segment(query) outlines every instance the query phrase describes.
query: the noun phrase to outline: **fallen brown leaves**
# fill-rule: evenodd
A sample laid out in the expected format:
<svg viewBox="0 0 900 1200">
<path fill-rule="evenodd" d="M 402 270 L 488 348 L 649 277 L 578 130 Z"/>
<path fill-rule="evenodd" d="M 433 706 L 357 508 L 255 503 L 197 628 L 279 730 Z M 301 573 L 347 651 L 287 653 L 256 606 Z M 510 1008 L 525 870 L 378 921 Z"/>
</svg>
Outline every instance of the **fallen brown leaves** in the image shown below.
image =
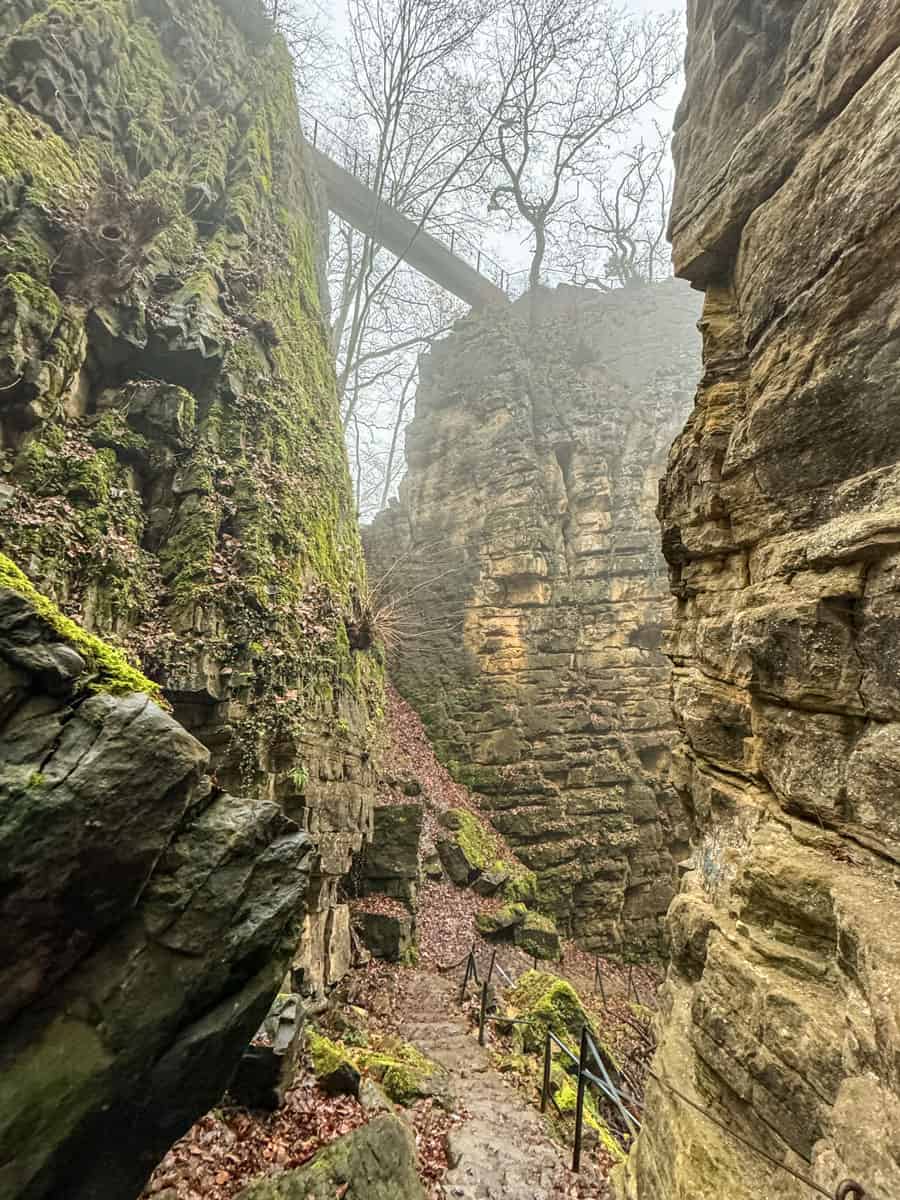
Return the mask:
<svg viewBox="0 0 900 1200">
<path fill-rule="evenodd" d="M 157 1168 L 141 1197 L 146 1200 L 168 1190 L 179 1200 L 231 1200 L 253 1178 L 303 1166 L 320 1148 L 365 1123 L 368 1115 L 354 1099 L 344 1096 L 328 1097 L 305 1075 L 299 1085 L 289 1092 L 283 1109 L 271 1114 L 232 1108 L 217 1109 L 203 1117 L 175 1144 Z"/>
<path fill-rule="evenodd" d="M 423 967 L 444 970 L 466 956 L 474 940 L 486 948 L 487 944 L 476 934 L 474 920 L 478 912 L 498 909 L 501 903 L 500 899 L 480 897 L 469 889 L 460 889 L 449 883 L 428 882 L 420 888 L 417 920 L 420 960 Z"/>
<path fill-rule="evenodd" d="M 461 1119 L 460 1115 L 448 1112 L 429 1099 L 417 1103 L 410 1113 L 414 1127 L 420 1177 L 429 1194 L 435 1200 L 442 1200 L 444 1193 L 439 1184 L 448 1167 L 447 1136 L 452 1126 Z"/>
<path fill-rule="evenodd" d="M 421 785 L 430 805 L 439 810 L 455 807 L 464 807 L 478 811 L 469 791 L 454 781 L 447 770 L 437 761 L 419 716 L 392 686 L 387 685 L 386 710 L 389 742 L 382 759 L 382 780 L 376 802 L 382 804 L 400 803 L 410 799 L 395 782 L 414 777 Z"/>
<path fill-rule="evenodd" d="M 351 914 L 366 913 L 400 917 L 409 917 L 409 909 L 398 900 L 380 893 L 376 893 L 363 898 L 351 900 L 349 904 Z"/>
</svg>

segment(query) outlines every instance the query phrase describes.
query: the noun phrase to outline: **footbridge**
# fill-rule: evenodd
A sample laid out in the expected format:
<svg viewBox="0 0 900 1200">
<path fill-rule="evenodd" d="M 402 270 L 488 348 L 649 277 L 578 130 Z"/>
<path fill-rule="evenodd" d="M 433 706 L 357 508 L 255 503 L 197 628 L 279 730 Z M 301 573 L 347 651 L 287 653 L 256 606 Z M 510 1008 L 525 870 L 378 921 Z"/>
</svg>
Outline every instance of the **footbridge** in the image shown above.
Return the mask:
<svg viewBox="0 0 900 1200">
<path fill-rule="evenodd" d="M 473 307 L 508 303 L 511 275 L 466 238 L 454 233 L 445 241 L 427 232 L 371 187 L 369 181 L 374 174 L 371 161 L 361 157 L 336 134 L 310 114 L 303 112 L 308 135 L 310 157 L 325 189 L 329 210 L 406 262 L 426 277 Z"/>
</svg>

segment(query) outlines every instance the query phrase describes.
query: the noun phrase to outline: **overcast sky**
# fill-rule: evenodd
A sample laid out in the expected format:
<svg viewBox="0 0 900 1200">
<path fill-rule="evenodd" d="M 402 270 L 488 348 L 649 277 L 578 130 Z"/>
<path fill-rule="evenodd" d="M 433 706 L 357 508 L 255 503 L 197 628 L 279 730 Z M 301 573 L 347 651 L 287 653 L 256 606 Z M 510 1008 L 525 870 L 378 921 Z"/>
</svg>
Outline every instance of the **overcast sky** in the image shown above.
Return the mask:
<svg viewBox="0 0 900 1200">
<path fill-rule="evenodd" d="M 481 244 L 488 253 L 499 259 L 507 269 L 518 270 L 523 273 L 530 257 L 527 234 L 522 242 L 523 230 L 508 234 L 498 233 Z M 648 133 L 652 132 L 653 122 L 658 123 L 664 127 L 670 126 L 682 92 L 682 81 L 678 79 L 659 103 L 646 113 L 646 124 Z M 685 0 L 618 0 L 618 5 L 639 15 L 669 13 L 680 10 L 683 16 L 685 9 Z M 333 34 L 337 40 L 343 41 L 347 31 L 345 0 L 321 0 L 321 10 L 330 16 Z M 316 105 L 322 116 L 327 116 L 322 110 L 328 106 Z"/>
</svg>

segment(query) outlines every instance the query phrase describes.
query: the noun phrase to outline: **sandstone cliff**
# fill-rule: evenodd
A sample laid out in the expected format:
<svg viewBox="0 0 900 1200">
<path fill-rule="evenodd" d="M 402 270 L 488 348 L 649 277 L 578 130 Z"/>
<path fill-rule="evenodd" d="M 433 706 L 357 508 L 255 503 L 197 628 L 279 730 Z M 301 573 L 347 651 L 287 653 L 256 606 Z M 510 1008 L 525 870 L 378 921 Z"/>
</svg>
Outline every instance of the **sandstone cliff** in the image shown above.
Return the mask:
<svg viewBox="0 0 900 1200">
<path fill-rule="evenodd" d="M 0 16 L 0 548 L 78 625 L 125 649 L 162 688 L 173 718 L 127 700 L 82 702 L 66 687 L 39 677 L 24 686 L 25 704 L 40 707 L 41 725 L 89 726 L 103 740 L 131 714 L 147 725 L 147 746 L 132 732 L 116 753 L 135 755 L 134 772 L 119 779 L 97 753 L 97 774 L 82 785 L 108 797 L 115 819 L 96 840 L 73 840 L 69 866 L 61 833 L 46 872 L 46 914 L 66 910 L 73 926 L 35 944 L 34 963 L 5 997 L 3 1195 L 125 1196 L 135 1191 L 157 1151 L 215 1096 L 189 1082 L 207 1043 L 192 1021 L 221 1030 L 224 1070 L 285 972 L 290 919 L 304 923 L 292 984 L 314 997 L 345 972 L 349 953 L 349 914 L 336 889 L 370 823 L 370 736 L 380 705 L 380 674 L 361 601 L 363 568 L 316 279 L 316 216 L 297 119 L 290 59 L 255 5 L 213 0 L 11 0 Z M 180 859 L 182 838 L 190 845 L 159 903 L 179 907 L 196 886 L 205 892 L 196 919 L 181 918 L 168 967 L 153 906 L 152 865 Z M 61 1054 L 47 1030 L 72 1021 L 70 1074 L 27 1076 L 28 1054 Z M 137 831 L 132 855 L 107 843 L 150 815 L 125 811 L 154 799 L 170 775 L 174 787 L 157 830 Z M 44 1140 L 38 1161 L 8 1142 L 20 1138 L 16 1100 L 37 1083 L 27 1113 Z M 240 894 L 246 871 L 254 880 L 227 936 L 201 911 Z M 20 865 L 40 849 L 18 839 L 2 889 L 18 886 Z M 19 763 L 45 775 L 42 755 L 61 753 L 37 739 Z M 145 963 L 133 980 L 140 994 L 120 990 L 131 955 Z M 92 903 L 90 878 L 108 871 L 110 896 Z M 140 1113 L 132 1108 L 130 1073 L 149 1088 Z M 209 865 L 208 880 L 180 878 L 198 858 Z M 99 1117 L 92 1104 L 121 1112 L 121 1130 Z M 237 1001 L 250 979 L 257 981 L 252 1005 Z M 267 931 L 256 943 L 241 931 L 258 923 Z M 95 1083 L 94 1100 L 84 1101 L 86 1077 Z M 162 1074 L 147 1085 L 150 1063 Z"/>
<path fill-rule="evenodd" d="M 697 378 L 694 296 L 673 282 L 606 295 L 567 288 L 526 297 L 510 308 L 471 315 L 423 361 L 415 417 L 407 433 L 408 474 L 399 497 L 365 535 L 373 577 L 396 603 L 407 639 L 391 667 L 396 684 L 422 715 L 438 754 L 460 779 L 480 792 L 497 828 L 539 877 L 541 904 L 588 946 L 613 950 L 656 945 L 660 919 L 673 893 L 674 860 L 689 836 L 680 805 L 668 783 L 668 748 L 673 732 L 668 700 L 668 665 L 659 648 L 668 608 L 654 512 L 659 474 Z"/>
<path fill-rule="evenodd" d="M 703 320 L 705 370 L 693 414 L 673 447 L 659 507 L 677 612 L 671 644 L 674 704 L 680 731 L 679 787 L 702 832 L 694 863 L 670 916 L 672 955 L 656 1071 L 775 1158 L 813 1178 L 829 1195 L 848 1176 L 883 1200 L 900 1192 L 900 804 L 900 676 L 898 672 L 900 549 L 900 426 L 897 417 L 900 212 L 894 183 L 900 152 L 900 11 L 891 3 L 695 0 L 689 6 L 687 90 L 679 115 L 675 151 L 678 179 L 672 225 L 677 270 L 707 291 Z M 646 1200 L 811 1196 L 809 1187 L 776 1169 L 654 1084 L 642 1133 L 622 1184 L 625 1195 Z"/>
</svg>

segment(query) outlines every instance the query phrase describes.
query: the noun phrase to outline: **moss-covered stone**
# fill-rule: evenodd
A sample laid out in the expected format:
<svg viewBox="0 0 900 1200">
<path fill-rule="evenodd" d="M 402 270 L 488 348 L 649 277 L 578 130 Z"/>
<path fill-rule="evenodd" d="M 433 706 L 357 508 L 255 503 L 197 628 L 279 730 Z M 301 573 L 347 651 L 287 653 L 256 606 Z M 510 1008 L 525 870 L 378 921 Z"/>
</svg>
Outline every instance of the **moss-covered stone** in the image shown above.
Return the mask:
<svg viewBox="0 0 900 1200">
<path fill-rule="evenodd" d="M 574 988 L 566 981 L 545 972 L 531 970 L 524 973 L 507 995 L 507 1015 L 524 1020 L 522 1028 L 525 1050 L 537 1051 L 543 1048 L 548 1029 L 577 1052 L 582 1028 L 591 1024 L 586 1008 Z"/>
<path fill-rule="evenodd" d="M 87 668 L 75 685 L 88 692 L 105 692 L 116 695 L 144 693 L 164 707 L 168 707 L 159 687 L 128 662 L 124 655 L 95 636 L 87 633 L 62 613 L 54 603 L 35 589 L 28 579 L 6 555 L 0 553 L 0 589 L 6 589 L 24 598 L 59 640 L 72 648 L 84 659 Z"/>
<path fill-rule="evenodd" d="M 441 814 L 440 821 L 441 825 L 455 833 L 456 839 L 472 868 L 479 871 L 488 867 L 495 857 L 496 838 L 472 812 L 461 807 L 448 810 Z"/>
<path fill-rule="evenodd" d="M 475 924 L 479 932 L 486 936 L 491 936 L 510 931 L 524 922 L 528 914 L 524 904 L 516 902 L 510 902 L 495 910 L 482 912 L 476 915 Z"/>
<path fill-rule="evenodd" d="M 600 1116 L 595 1099 L 590 1090 L 586 1089 L 584 1098 L 583 1117 L 584 1123 L 596 1136 L 598 1141 L 605 1151 L 617 1162 L 625 1161 L 626 1155 L 621 1145 Z M 557 1064 L 553 1070 L 553 1098 L 560 1115 L 574 1119 L 577 1107 L 577 1080 Z"/>
<path fill-rule="evenodd" d="M 440 1065 L 429 1059 L 410 1044 L 398 1039 L 391 1039 L 375 1050 L 364 1049 L 358 1052 L 357 1060 L 361 1068 L 378 1081 L 385 1092 L 396 1103 L 407 1106 L 420 1099 L 433 1097 L 445 1102 L 449 1098 L 447 1073 Z"/>
<path fill-rule="evenodd" d="M 537 900 L 537 877 L 534 871 L 517 862 L 512 864 L 504 863 L 505 867 L 509 870 L 509 876 L 503 886 L 503 894 L 508 901 L 524 903 L 531 907 Z"/>
<path fill-rule="evenodd" d="M 314 1073 L 322 1089 L 330 1094 L 347 1094 L 355 1096 L 359 1091 L 360 1072 L 351 1054 L 342 1043 L 335 1042 L 313 1030 L 307 1035 L 307 1044 Z"/>
<path fill-rule="evenodd" d="M 560 936 L 552 919 L 536 912 L 528 911 L 522 922 L 516 925 L 514 932 L 514 943 L 526 953 L 536 958 L 546 959 L 555 961 L 559 959 L 561 951 Z"/>
<path fill-rule="evenodd" d="M 375 1046 L 351 1046 L 342 1041 L 334 1041 L 313 1031 L 308 1038 L 311 1060 L 317 1079 L 326 1087 L 335 1079 L 342 1079 L 356 1073 L 364 1073 L 379 1083 L 384 1092 L 394 1103 L 407 1106 L 419 1099 L 434 1097 L 444 1100 L 448 1098 L 448 1080 L 446 1071 L 411 1045 L 399 1039 L 382 1040 Z"/>
<path fill-rule="evenodd" d="M 393 1114 L 384 1114 L 328 1145 L 303 1167 L 257 1180 L 239 1193 L 238 1200 L 333 1200 L 337 1195 L 349 1200 L 425 1200 L 425 1191 L 417 1176 L 415 1146 L 412 1135 L 406 1124 Z"/>
</svg>

